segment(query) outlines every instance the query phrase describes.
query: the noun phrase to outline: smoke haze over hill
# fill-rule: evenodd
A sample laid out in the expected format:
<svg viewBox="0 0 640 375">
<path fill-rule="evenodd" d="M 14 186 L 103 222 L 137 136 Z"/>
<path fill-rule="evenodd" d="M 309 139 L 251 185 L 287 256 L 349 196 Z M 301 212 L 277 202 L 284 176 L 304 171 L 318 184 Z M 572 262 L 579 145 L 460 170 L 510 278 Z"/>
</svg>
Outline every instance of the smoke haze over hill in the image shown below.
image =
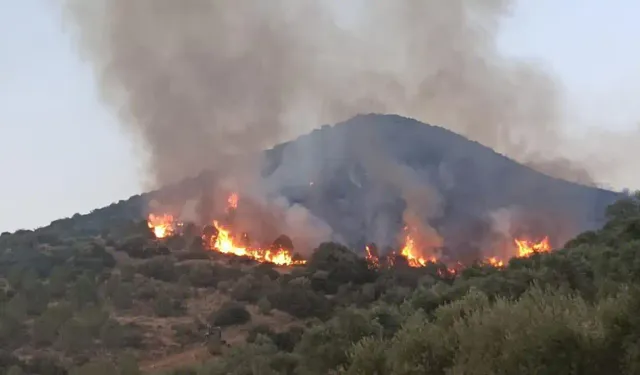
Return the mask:
<svg viewBox="0 0 640 375">
<path fill-rule="evenodd" d="M 65 7 L 75 28 L 79 50 L 90 62 L 100 80 L 103 97 L 121 116 L 121 123 L 148 154 L 148 187 L 162 187 L 207 169 L 219 172 L 217 182 L 203 186 L 201 200 L 201 221 L 209 221 L 229 191 L 237 191 L 252 207 L 238 218 L 249 232 L 301 234 L 300 242 L 315 242 L 335 236 L 326 223 L 332 221 L 278 196 L 292 176 L 328 169 L 332 159 L 318 157 L 312 149 L 302 147 L 276 178 L 261 179 L 261 150 L 308 131 L 322 123 L 334 123 L 361 113 L 397 113 L 447 128 L 550 175 L 593 185 L 592 167 L 601 167 L 597 162 L 579 163 L 559 153 L 566 141 L 563 124 L 563 92 L 554 76 L 533 62 L 501 56 L 496 44 L 501 22 L 510 14 L 516 0 L 463 1 L 404 1 L 382 0 L 367 2 L 347 26 L 339 24 L 335 12 L 338 3 L 307 0 L 232 0 L 223 1 L 203 0 L 98 0 L 94 1 L 64 0 Z M 359 162 L 381 187 L 364 202 L 375 211 L 387 203 L 387 188 L 400 195 L 405 205 L 402 219 L 428 247 L 442 244 L 442 234 L 433 228 L 452 198 L 416 170 L 380 151 L 380 134 L 363 126 L 356 137 L 324 145 Z M 388 231 L 395 219 L 379 218 L 366 225 L 385 227 L 385 242 L 390 243 Z M 435 162 L 445 175 L 458 167 L 444 167 Z M 515 184 L 524 188 L 531 181 L 527 178 Z"/>
<path fill-rule="evenodd" d="M 495 0 L 481 2 L 449 1 L 402 2 L 386 0 L 367 2 L 349 28 L 338 27 L 330 2 L 278 0 L 266 3 L 255 0 L 228 1 L 118 0 L 81 1 L 66 0 L 66 6 L 78 31 L 80 50 L 92 63 L 100 79 L 104 95 L 122 117 L 122 124 L 135 136 L 140 137 L 150 154 L 149 175 L 152 187 L 169 183 L 205 169 L 228 164 L 234 154 L 257 151 L 294 135 L 304 133 L 320 123 L 341 121 L 358 113 L 378 112 L 397 113 L 447 127 L 521 161 L 537 160 L 536 154 L 551 155 L 561 141 L 560 122 L 560 92 L 553 77 L 533 63 L 504 58 L 497 50 L 496 41 L 501 20 L 508 15 L 515 1 Z M 565 162 L 557 169 L 547 161 L 545 170 L 573 177 L 576 166 Z M 589 179 L 582 171 L 581 180 Z"/>
</svg>

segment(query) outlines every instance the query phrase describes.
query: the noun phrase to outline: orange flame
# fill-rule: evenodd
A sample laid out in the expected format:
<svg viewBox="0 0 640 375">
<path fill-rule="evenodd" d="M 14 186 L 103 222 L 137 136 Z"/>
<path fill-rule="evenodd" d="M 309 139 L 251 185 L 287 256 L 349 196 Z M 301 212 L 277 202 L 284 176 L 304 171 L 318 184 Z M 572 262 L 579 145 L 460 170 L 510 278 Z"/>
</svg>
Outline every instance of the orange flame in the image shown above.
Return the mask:
<svg viewBox="0 0 640 375">
<path fill-rule="evenodd" d="M 504 262 L 500 259 L 497 257 L 490 257 L 485 260 L 486 263 L 494 267 L 502 267 L 504 266 Z"/>
<path fill-rule="evenodd" d="M 419 267 L 426 266 L 430 262 L 434 263 L 437 262 L 437 258 L 435 257 L 426 258 L 420 255 L 416 248 L 415 241 L 413 237 L 409 233 L 405 238 L 405 244 L 400 253 L 403 256 L 407 259 L 409 266 L 414 267 Z"/>
<path fill-rule="evenodd" d="M 544 237 L 540 242 L 536 242 L 524 239 L 514 239 L 514 243 L 516 244 L 517 248 L 517 254 L 514 256 L 517 258 L 523 258 L 528 257 L 535 253 L 546 252 L 550 252 L 551 248 L 548 237 Z M 492 256 L 484 259 L 484 263 L 499 268 L 505 266 L 505 261 L 500 257 L 496 256 Z"/>
<path fill-rule="evenodd" d="M 169 236 L 173 234 L 174 230 L 174 219 L 172 215 L 166 214 L 161 215 L 157 216 L 151 213 L 148 217 L 148 226 L 153 232 L 156 238 L 161 239 Z"/>
<path fill-rule="evenodd" d="M 544 239 L 539 242 L 535 242 L 524 239 L 515 239 L 514 241 L 518 248 L 518 257 L 527 257 L 535 253 L 550 252 L 551 248 L 548 237 L 544 237 Z"/>
<path fill-rule="evenodd" d="M 290 251 L 282 248 L 269 248 L 265 249 L 261 248 L 253 248 L 239 245 L 229 230 L 223 227 L 215 220 L 214 225 L 218 231 L 217 237 L 212 240 L 211 249 L 224 254 L 229 254 L 239 256 L 245 256 L 253 259 L 259 262 L 269 262 L 278 265 L 296 265 L 305 264 L 307 261 L 294 259 Z"/>
<path fill-rule="evenodd" d="M 368 244 L 365 248 L 366 254 L 366 258 L 368 265 L 369 263 L 370 268 L 379 268 L 380 266 L 380 262 L 379 257 L 377 254 L 373 254 L 373 250 Z"/>
</svg>

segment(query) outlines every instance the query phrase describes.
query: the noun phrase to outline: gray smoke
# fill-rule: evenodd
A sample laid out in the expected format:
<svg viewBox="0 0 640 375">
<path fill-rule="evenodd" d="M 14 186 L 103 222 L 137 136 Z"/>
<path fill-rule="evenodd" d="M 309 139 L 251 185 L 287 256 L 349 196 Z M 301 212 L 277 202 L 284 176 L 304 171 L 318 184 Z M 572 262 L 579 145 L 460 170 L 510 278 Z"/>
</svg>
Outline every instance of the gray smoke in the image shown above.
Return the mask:
<svg viewBox="0 0 640 375">
<path fill-rule="evenodd" d="M 359 113 L 392 112 L 445 126 L 521 161 L 531 161 L 533 155 L 553 152 L 559 143 L 559 93 L 553 77 L 532 63 L 503 58 L 495 48 L 501 20 L 507 17 L 515 0 L 426 0 L 422 1 L 376 0 L 349 3 L 358 13 L 349 23 L 341 26 L 334 14 L 337 1 L 284 0 L 63 0 L 77 37 L 78 49 L 94 67 L 105 100 L 115 109 L 127 131 L 141 140 L 149 154 L 149 175 L 153 187 L 165 185 L 208 169 L 228 169 L 239 175 L 254 176 L 257 166 L 251 163 L 235 166 L 237 155 L 257 155 L 259 151 L 282 140 L 308 131 L 318 124 L 338 121 Z M 389 175 L 384 179 L 399 186 L 410 206 L 423 213 L 425 205 L 437 207 L 437 197 L 417 195 L 409 178 Z M 553 174 L 559 170 L 547 162 L 545 171 Z M 241 193 L 246 184 L 237 184 Z M 417 215 L 407 211 L 407 219 Z"/>
<path fill-rule="evenodd" d="M 514 1 L 496 0 L 473 2 L 461 0 L 439 1 L 435 0 L 415 1 L 378 0 L 366 2 L 350 25 L 341 28 L 337 24 L 329 2 L 306 0 L 135 0 L 66 0 L 66 7 L 77 30 L 79 51 L 93 64 L 105 97 L 119 114 L 126 129 L 143 140 L 150 157 L 150 173 L 154 184 L 161 185 L 198 173 L 203 169 L 226 164 L 232 155 L 259 150 L 289 136 L 307 131 L 319 123 L 332 122 L 363 112 L 394 112 L 444 126 L 516 158 L 524 159 L 532 151 L 552 151 L 558 139 L 558 94 L 553 78 L 533 64 L 500 57 L 495 45 L 501 19 L 508 15 Z"/>
</svg>

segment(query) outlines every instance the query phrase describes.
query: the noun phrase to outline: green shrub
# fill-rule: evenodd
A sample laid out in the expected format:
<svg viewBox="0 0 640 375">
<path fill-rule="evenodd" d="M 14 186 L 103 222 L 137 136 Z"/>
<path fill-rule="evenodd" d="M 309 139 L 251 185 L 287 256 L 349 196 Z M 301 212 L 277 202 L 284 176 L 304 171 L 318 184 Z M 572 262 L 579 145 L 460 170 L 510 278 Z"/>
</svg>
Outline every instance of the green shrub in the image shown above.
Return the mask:
<svg viewBox="0 0 640 375">
<path fill-rule="evenodd" d="M 294 283 L 289 283 L 277 291 L 269 295 L 269 300 L 273 308 L 286 312 L 298 318 L 302 318 L 317 317 L 322 319 L 326 318 L 330 315 L 332 308 L 330 301 L 323 295 L 315 292 L 308 287 L 303 285 L 297 285 Z"/>
<path fill-rule="evenodd" d="M 177 280 L 178 274 L 174 262 L 170 259 L 166 257 L 161 258 L 156 258 L 145 262 L 140 265 L 137 270 L 139 273 L 147 277 L 162 281 L 168 282 L 172 282 Z"/>
<path fill-rule="evenodd" d="M 235 302 L 227 302 L 221 306 L 218 310 L 211 314 L 208 319 L 213 325 L 222 327 L 227 326 L 238 325 L 246 323 L 251 320 L 251 315 L 242 304 Z"/>
<path fill-rule="evenodd" d="M 185 315 L 186 309 L 184 305 L 180 299 L 170 297 L 168 294 L 163 292 L 158 295 L 154 302 L 154 311 L 157 316 L 162 317 L 169 317 Z"/>
</svg>

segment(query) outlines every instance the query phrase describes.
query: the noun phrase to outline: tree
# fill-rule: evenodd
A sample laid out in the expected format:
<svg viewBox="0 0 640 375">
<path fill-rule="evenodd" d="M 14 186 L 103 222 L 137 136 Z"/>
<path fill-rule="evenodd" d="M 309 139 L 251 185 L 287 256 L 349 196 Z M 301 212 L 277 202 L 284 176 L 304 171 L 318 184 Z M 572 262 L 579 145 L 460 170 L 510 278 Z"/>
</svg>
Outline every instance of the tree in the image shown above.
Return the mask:
<svg viewBox="0 0 640 375">
<path fill-rule="evenodd" d="M 184 314 L 185 310 L 184 306 L 181 301 L 182 300 L 171 298 L 166 292 L 162 292 L 156 297 L 154 304 L 154 311 L 158 317 L 166 317 L 179 316 Z"/>
<path fill-rule="evenodd" d="M 47 307 L 49 303 L 50 299 L 50 295 L 47 288 L 40 282 L 36 282 L 27 290 L 25 292 L 27 303 L 27 314 L 32 315 L 40 315 Z"/>
<path fill-rule="evenodd" d="M 330 294 L 336 293 L 339 286 L 344 284 L 351 283 L 361 284 L 375 280 L 375 272 L 369 269 L 368 265 L 365 259 L 358 256 L 353 252 L 347 248 L 339 244 L 331 243 L 323 243 L 315 250 L 310 259 L 307 266 L 308 272 L 313 275 L 318 271 L 324 271 L 327 276 L 322 278 L 323 282 L 314 284 L 314 289 L 323 291 Z"/>
<path fill-rule="evenodd" d="M 74 302 L 78 308 L 81 308 L 87 305 L 87 304 L 96 303 L 98 298 L 97 293 L 97 286 L 95 282 L 95 279 L 87 274 L 84 274 L 77 279 L 73 287 L 72 295 Z"/>
<path fill-rule="evenodd" d="M 138 362 L 134 356 L 128 353 L 124 353 L 119 359 L 118 363 L 119 375 L 142 375 L 139 367 Z"/>
<path fill-rule="evenodd" d="M 91 329 L 76 319 L 71 319 L 62 325 L 56 345 L 59 349 L 64 351 L 68 354 L 75 354 L 84 352 L 91 349 L 93 343 Z"/>
<path fill-rule="evenodd" d="M 67 288 L 67 284 L 70 279 L 70 271 L 67 267 L 57 266 L 53 268 L 52 273 L 49 279 L 48 289 L 52 297 L 56 298 L 60 298 L 64 296 L 66 292 Z"/>
<path fill-rule="evenodd" d="M 271 304 L 268 299 L 269 298 L 263 297 L 258 301 L 257 305 L 260 313 L 264 315 L 270 315 L 271 313 L 272 308 Z"/>
<path fill-rule="evenodd" d="M 132 287 L 130 283 L 122 283 L 113 293 L 112 298 L 112 302 L 115 308 L 119 310 L 126 310 L 130 309 L 133 305 L 133 296 Z"/>
<path fill-rule="evenodd" d="M 366 337 L 372 337 L 380 334 L 382 327 L 363 311 L 351 309 L 341 311 L 326 323 L 313 327 L 305 332 L 296 350 L 302 357 L 302 365 L 306 374 L 327 374 L 333 369 L 346 365 L 349 359 L 348 352 L 354 343 Z"/>
<path fill-rule="evenodd" d="M 100 339 L 104 347 L 111 349 L 117 349 L 123 347 L 124 335 L 124 330 L 121 324 L 114 320 L 108 319 L 102 326 L 100 329 Z"/>
<path fill-rule="evenodd" d="M 190 282 L 193 286 L 198 287 L 215 287 L 217 283 L 217 280 L 214 274 L 213 267 L 207 264 L 195 264 L 190 270 L 188 276 Z"/>
<path fill-rule="evenodd" d="M 0 311 L 0 354 L 2 354 L 2 350 L 7 350 L 14 349 L 22 345 L 25 340 L 25 327 L 21 320 L 17 319 L 11 314 Z"/>
<path fill-rule="evenodd" d="M 272 307 L 281 311 L 286 312 L 296 317 L 301 318 L 317 317 L 322 319 L 328 317 L 332 310 L 331 302 L 323 295 L 316 293 L 307 286 L 303 285 L 297 285 L 294 283 L 285 284 L 281 289 L 275 291 L 268 296 L 269 301 L 272 305 Z"/>
<path fill-rule="evenodd" d="M 243 324 L 251 320 L 251 316 L 250 314 L 243 305 L 236 302 L 227 302 L 209 316 L 208 321 L 213 325 L 222 327 Z"/>
<path fill-rule="evenodd" d="M 166 257 L 161 258 L 156 258 L 145 262 L 138 267 L 138 272 L 143 275 L 150 278 L 156 279 L 161 281 L 170 282 L 177 280 L 177 275 L 176 268 L 172 260 Z"/>
<path fill-rule="evenodd" d="M 35 320 L 33 327 L 33 338 L 34 344 L 40 346 L 53 344 L 57 337 L 58 332 L 61 326 L 73 316 L 73 310 L 71 306 L 67 304 L 58 304 L 48 308 L 43 314 Z"/>
<path fill-rule="evenodd" d="M 4 308 L 3 314 L 11 318 L 16 321 L 22 321 L 27 318 L 28 304 L 28 300 L 24 294 L 20 293 L 13 296 L 9 301 Z"/>
<path fill-rule="evenodd" d="M 95 360 L 97 361 L 92 361 L 77 368 L 72 370 L 69 375 L 119 375 L 118 370 L 114 364 L 110 362 L 103 360 Z"/>
</svg>

